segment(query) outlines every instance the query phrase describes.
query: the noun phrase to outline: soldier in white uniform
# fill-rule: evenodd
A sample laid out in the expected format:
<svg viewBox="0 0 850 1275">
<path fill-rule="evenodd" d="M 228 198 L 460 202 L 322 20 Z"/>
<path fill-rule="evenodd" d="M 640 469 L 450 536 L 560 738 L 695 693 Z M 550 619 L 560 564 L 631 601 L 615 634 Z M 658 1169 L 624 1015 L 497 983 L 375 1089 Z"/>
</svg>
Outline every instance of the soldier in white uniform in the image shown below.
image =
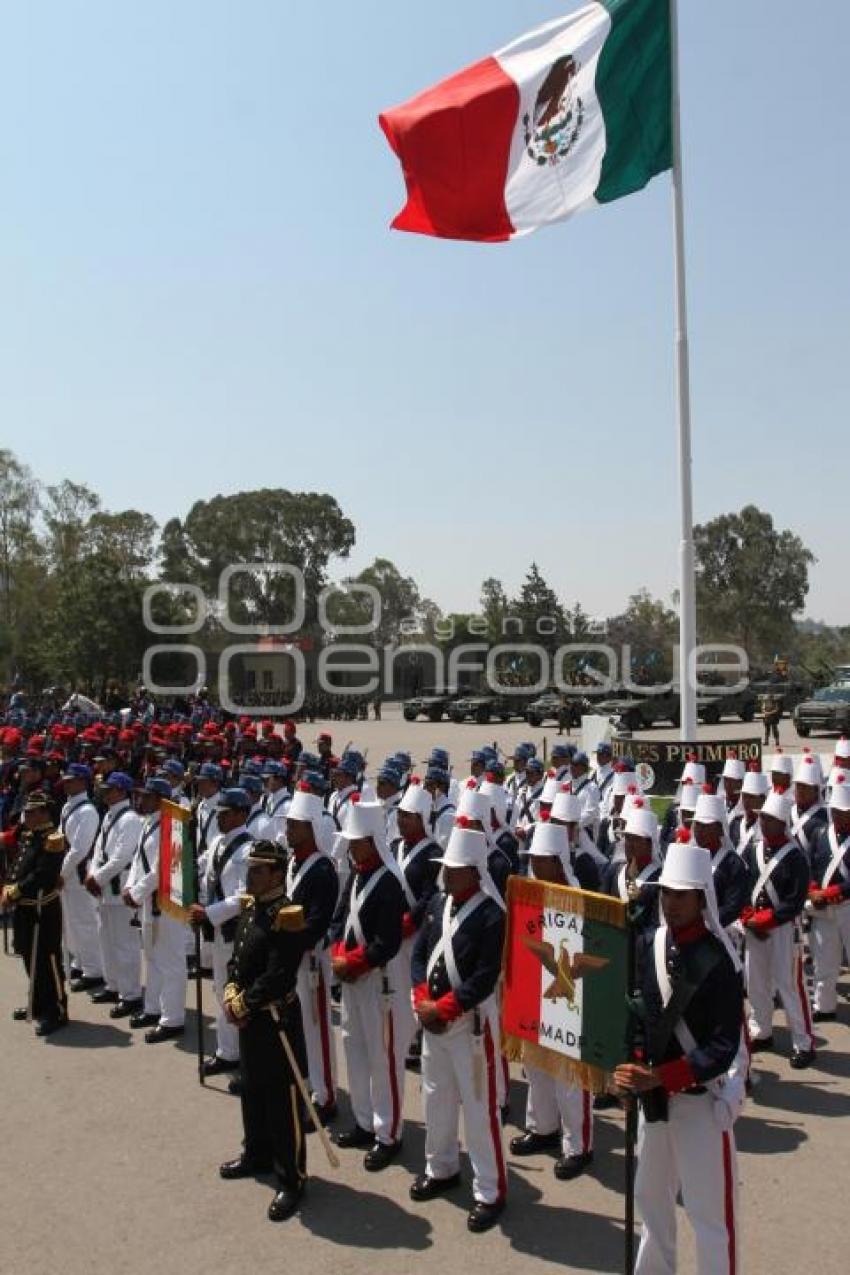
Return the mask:
<svg viewBox="0 0 850 1275">
<path fill-rule="evenodd" d="M 585 752 L 575 752 L 570 765 L 572 794 L 581 801 L 581 826 L 586 828 L 592 837 L 596 837 L 601 816 L 601 805 L 599 789 L 591 777 L 589 769 L 589 758 Z"/>
<path fill-rule="evenodd" d="M 474 1205 L 466 1220 L 470 1232 L 484 1232 L 496 1224 L 506 1205 L 507 1183 L 499 1108 L 498 1078 L 499 1018 L 496 990 L 500 971 L 505 906 L 487 871 L 487 842 L 483 833 L 466 827 L 466 816 L 459 816 L 442 860 L 441 892 L 435 894 L 417 938 L 412 965 L 415 1011 L 424 1030 L 422 1068 L 426 1131 L 425 1170 L 410 1187 L 411 1199 L 421 1203 L 452 1190 L 460 1183 L 458 1120 L 463 1107 L 465 1142 L 472 1165 Z"/>
<path fill-rule="evenodd" d="M 429 766 L 424 779 L 424 786 L 433 798 L 433 808 L 430 820 L 430 833 L 442 848 L 446 846 L 453 827 L 457 804 L 450 799 L 449 792 L 451 777 L 448 770 L 435 766 Z"/>
<path fill-rule="evenodd" d="M 100 824 L 100 817 L 88 794 L 92 778 L 91 768 L 81 763 L 70 763 L 61 777 L 66 799 L 60 815 L 60 828 L 65 838 L 66 850 L 61 870 L 63 884 L 62 907 L 66 948 L 81 976 L 70 980 L 70 991 L 77 992 L 103 987 L 103 967 L 98 931 L 98 907 L 94 898 L 83 886 Z"/>
<path fill-rule="evenodd" d="M 387 841 L 390 845 L 400 837 L 397 819 L 397 811 L 402 798 L 404 778 L 401 770 L 390 761 L 386 761 L 376 777 L 377 797 L 385 809 Z"/>
<path fill-rule="evenodd" d="M 829 801 L 830 825 L 817 833 L 811 847 L 812 880 L 807 908 L 811 910 L 812 922 L 811 941 L 815 972 L 814 1022 L 832 1021 L 836 1018 L 837 1000 L 837 985 L 843 954 L 845 962 L 850 962 L 850 785 L 850 773 L 836 770 Z"/>
<path fill-rule="evenodd" d="M 742 856 L 751 839 L 760 835 L 759 812 L 769 791 L 769 782 L 766 774 L 758 769 L 757 763 L 753 763 L 753 769 L 748 769 L 743 780 L 740 797 L 740 814 L 735 816 L 730 823 L 730 838 L 737 853 Z"/>
<path fill-rule="evenodd" d="M 196 780 L 196 788 L 199 798 L 196 809 L 198 858 L 199 864 L 199 874 L 203 876 L 203 866 L 208 848 L 219 832 L 216 815 L 220 799 L 221 788 L 224 780 L 224 773 L 221 767 L 215 763 L 205 762 L 200 767 Z"/>
<path fill-rule="evenodd" d="M 292 798 L 287 783 L 287 767 L 278 761 L 270 760 L 263 765 L 263 777 L 265 785 L 265 794 L 263 799 L 264 817 L 260 825 L 258 839 L 267 840 L 286 848 L 286 831 L 287 809 Z"/>
<path fill-rule="evenodd" d="M 206 936 L 213 944 L 213 982 L 217 1000 L 216 1023 L 217 1048 L 214 1056 L 205 1060 L 204 1071 L 207 1076 L 237 1070 L 239 1058 L 238 1029 L 228 1020 L 224 1006 L 224 991 L 228 981 L 227 966 L 231 958 L 234 938 L 247 876 L 247 858 L 252 842 L 246 823 L 251 803 L 250 795 L 241 787 L 222 790 L 218 810 L 218 821 L 220 832 L 208 855 L 206 876 L 200 886 L 205 903 L 192 905 L 190 912 L 192 923 L 203 926 Z"/>
<path fill-rule="evenodd" d="M 238 786 L 248 793 L 251 803 L 245 825 L 246 830 L 253 840 L 261 838 L 266 819 L 264 804 L 263 782 L 261 776 L 248 771 L 242 770 L 238 778 Z"/>
<path fill-rule="evenodd" d="M 660 927 L 640 940 L 637 963 L 643 1012 L 639 1025 L 641 1060 L 621 1064 L 613 1073 L 616 1091 L 629 1097 L 639 1096 L 642 1107 L 635 1195 L 644 1222 L 634 1275 L 671 1275 L 676 1269 L 676 1201 L 679 1191 L 694 1233 L 697 1270 L 705 1275 L 736 1275 L 738 1254 L 737 1179 L 734 1121 L 743 1103 L 744 1074 L 742 1040 L 743 995 L 739 961 L 718 919 L 709 858 L 701 848 L 678 839 L 671 844 L 659 882 L 663 917 Z"/>
<path fill-rule="evenodd" d="M 99 902 L 98 923 L 105 987 L 93 993 L 92 1000 L 97 1003 L 111 1003 L 110 1018 L 128 1017 L 141 1008 L 141 948 L 137 929 L 131 926 L 132 915 L 124 905 L 122 895 L 130 865 L 138 842 L 141 821 L 129 803 L 134 784 L 132 778 L 124 772 L 112 771 L 106 778 L 102 791 L 107 809 L 96 840 L 85 887 Z"/>
<path fill-rule="evenodd" d="M 139 811 L 143 818 L 138 844 L 123 895 L 126 906 L 133 910 L 141 909 L 142 946 L 145 959 L 145 991 L 143 1008 L 129 1019 L 130 1028 L 148 1028 L 144 1038 L 147 1043 L 159 1043 L 182 1035 L 184 1029 L 187 974 L 185 955 L 186 927 L 177 919 L 161 911 L 158 900 L 160 812 L 162 799 L 171 799 L 171 790 L 167 780 L 155 777 L 148 780 L 138 798 Z"/>
<path fill-rule="evenodd" d="M 613 763 L 613 752 L 610 742 L 603 740 L 596 745 L 595 754 L 597 765 L 592 777 L 598 791 L 600 800 L 600 809 L 604 814 L 608 809 L 611 790 L 615 773 Z"/>
<path fill-rule="evenodd" d="M 740 801 L 742 787 L 746 772 L 745 764 L 742 759 L 734 757 L 726 757 L 717 789 L 717 795 L 722 796 L 725 802 L 727 823 L 731 825 L 733 819 L 743 813 Z"/>
<path fill-rule="evenodd" d="M 819 758 L 806 749 L 798 761 L 794 777 L 794 801 L 790 816 L 792 833 L 810 863 L 812 842 L 818 832 L 827 827 L 827 812 L 822 800 L 824 778 Z"/>
<path fill-rule="evenodd" d="M 287 809 L 287 841 L 291 851 L 286 874 L 286 894 L 290 902 L 303 907 L 306 949 L 299 965 L 296 986 L 301 1008 L 311 1091 L 321 1123 L 328 1123 L 336 1115 L 336 1049 L 331 1017 L 331 960 L 327 936 L 338 899 L 339 878 L 329 852 L 330 844 L 324 834 L 328 818 L 321 799 L 303 781 L 297 788 Z"/>
<path fill-rule="evenodd" d="M 346 1056 L 354 1127 L 337 1135 L 337 1144 L 347 1148 L 368 1147 L 363 1166 L 372 1173 L 385 1169 L 400 1151 L 402 1140 L 404 1056 L 397 1034 L 398 966 L 405 903 L 400 870 L 386 843 L 384 816 L 382 805 L 353 800 L 342 836 L 348 844 L 354 867 L 340 900 L 331 929 L 333 972 L 342 984 L 342 1033 Z"/>
<path fill-rule="evenodd" d="M 767 797 L 760 812 L 761 838 L 750 842 L 743 854 L 754 883 L 750 904 L 740 917 L 745 930 L 747 986 L 751 1012 L 749 1024 L 753 1054 L 773 1047 L 772 1023 L 774 1008 L 774 992 L 778 992 L 787 1018 L 792 1040 L 791 1068 L 802 1069 L 812 1065 L 815 1055 L 810 1008 L 802 967 L 802 955 L 796 932 L 796 924 L 808 896 L 810 873 L 808 861 L 790 832 L 790 800 L 775 791 Z"/>
</svg>

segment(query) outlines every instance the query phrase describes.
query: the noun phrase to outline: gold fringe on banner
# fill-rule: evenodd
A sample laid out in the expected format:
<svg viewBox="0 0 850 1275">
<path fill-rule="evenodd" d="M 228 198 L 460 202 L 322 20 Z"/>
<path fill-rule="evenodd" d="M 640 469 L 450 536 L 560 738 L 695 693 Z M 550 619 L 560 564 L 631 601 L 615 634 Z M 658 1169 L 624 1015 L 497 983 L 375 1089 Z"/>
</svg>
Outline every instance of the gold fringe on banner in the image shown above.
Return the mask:
<svg viewBox="0 0 850 1275">
<path fill-rule="evenodd" d="M 589 920 L 614 926 L 621 929 L 626 929 L 626 904 L 614 897 L 512 875 L 508 882 L 507 900 L 509 905 L 513 902 L 578 914 Z"/>
<path fill-rule="evenodd" d="M 597 1094 L 607 1092 L 610 1077 L 610 1073 L 593 1065 L 569 1058 L 534 1043 L 502 1032 L 501 1049 L 508 1061 L 521 1063 L 545 1072 L 556 1080 L 576 1084 L 582 1089 Z"/>
<path fill-rule="evenodd" d="M 158 897 L 158 905 L 161 912 L 178 921 L 185 924 L 189 924 L 189 913 L 188 909 L 180 905 L 174 903 L 171 899 Z"/>
</svg>

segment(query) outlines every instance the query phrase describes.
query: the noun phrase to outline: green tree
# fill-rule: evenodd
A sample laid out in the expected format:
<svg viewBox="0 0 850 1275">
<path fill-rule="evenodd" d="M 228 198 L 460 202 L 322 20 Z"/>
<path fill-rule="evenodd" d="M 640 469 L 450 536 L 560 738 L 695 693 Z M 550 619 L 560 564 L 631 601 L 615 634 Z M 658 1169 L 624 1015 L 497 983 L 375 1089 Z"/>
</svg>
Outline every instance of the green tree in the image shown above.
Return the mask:
<svg viewBox="0 0 850 1275">
<path fill-rule="evenodd" d="M 36 528 L 36 520 L 39 508 L 39 487 L 30 470 L 17 459 L 11 451 L 0 449 L 0 681 L 7 683 L 16 672 L 26 676 L 33 635 L 37 629 L 46 573 L 46 567 Z"/>
<path fill-rule="evenodd" d="M 294 493 L 279 488 L 236 493 L 196 502 L 183 522 L 173 519 L 164 526 L 160 548 L 163 578 L 170 581 L 186 581 L 199 585 L 210 598 L 217 596 L 221 574 L 228 565 L 256 565 L 259 570 L 242 573 L 230 583 L 230 615 L 241 623 L 284 623 L 292 614 L 294 591 L 291 578 L 272 575 L 258 568 L 275 563 L 297 567 L 303 572 L 306 585 L 306 629 L 315 625 L 317 595 L 327 582 L 327 567 L 331 557 L 347 558 L 355 539 L 355 528 L 331 496 L 319 493 Z"/>
<path fill-rule="evenodd" d="M 495 578 L 489 577 L 482 582 L 480 596 L 481 615 L 487 626 L 487 636 L 489 641 L 494 644 L 503 641 L 503 627 L 505 618 L 509 611 L 509 601 L 502 582 Z"/>
<path fill-rule="evenodd" d="M 675 611 L 661 600 L 652 597 L 645 588 L 630 596 L 625 612 L 608 620 L 607 642 L 617 649 L 627 645 L 631 648 L 631 682 L 665 683 L 671 678 L 673 651 L 679 635 L 678 617 Z"/>
<path fill-rule="evenodd" d="M 372 634 L 364 634 L 360 639 L 381 647 L 402 642 L 414 630 L 419 633 L 425 621 L 419 590 L 413 578 L 403 576 L 393 562 L 385 558 L 376 558 L 372 564 L 357 575 L 342 582 L 339 593 L 330 596 L 327 607 L 328 619 L 341 625 L 362 625 L 372 622 L 377 613 L 378 623 Z M 347 594 L 343 590 L 350 585 L 366 585 L 376 590 L 380 601 L 379 610 L 372 599 L 357 591 Z"/>
<path fill-rule="evenodd" d="M 46 546 L 51 566 L 55 570 L 62 570 L 85 552 L 88 521 L 100 508 L 100 497 L 84 484 L 78 484 L 66 479 L 56 486 L 47 486 L 43 512 L 44 523 L 47 531 Z"/>
<path fill-rule="evenodd" d="M 752 661 L 767 660 L 788 648 L 795 638 L 794 619 L 803 609 L 809 586 L 809 567 L 817 560 L 794 531 L 776 529 L 771 515 L 750 504 L 737 513 L 724 514 L 695 529 L 698 629 L 701 641 L 735 642 L 744 648 Z"/>
</svg>

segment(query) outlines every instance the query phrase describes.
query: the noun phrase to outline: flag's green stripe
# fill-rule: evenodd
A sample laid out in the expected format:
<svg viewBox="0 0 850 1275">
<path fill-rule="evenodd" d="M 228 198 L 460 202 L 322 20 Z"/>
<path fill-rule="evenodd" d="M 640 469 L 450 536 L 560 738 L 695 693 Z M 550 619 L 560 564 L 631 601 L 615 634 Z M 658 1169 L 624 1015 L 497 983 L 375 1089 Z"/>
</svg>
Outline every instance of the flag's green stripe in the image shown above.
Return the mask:
<svg viewBox="0 0 850 1275">
<path fill-rule="evenodd" d="M 182 906 L 189 906 L 195 902 L 194 890 L 193 851 L 189 821 L 184 821 L 182 826 Z"/>
<path fill-rule="evenodd" d="M 606 129 L 606 148 L 595 198 L 600 203 L 609 202 L 643 188 L 652 177 L 672 166 L 671 69 L 669 0 L 600 0 L 612 18 L 612 27 L 601 53 L 596 74 L 596 90 Z"/>
<path fill-rule="evenodd" d="M 606 958 L 610 963 L 601 970 L 588 972 L 584 978 L 581 1060 L 609 1071 L 625 1059 L 626 1013 L 627 935 L 625 930 L 599 922 L 586 920 L 584 926 L 584 953 Z"/>
</svg>

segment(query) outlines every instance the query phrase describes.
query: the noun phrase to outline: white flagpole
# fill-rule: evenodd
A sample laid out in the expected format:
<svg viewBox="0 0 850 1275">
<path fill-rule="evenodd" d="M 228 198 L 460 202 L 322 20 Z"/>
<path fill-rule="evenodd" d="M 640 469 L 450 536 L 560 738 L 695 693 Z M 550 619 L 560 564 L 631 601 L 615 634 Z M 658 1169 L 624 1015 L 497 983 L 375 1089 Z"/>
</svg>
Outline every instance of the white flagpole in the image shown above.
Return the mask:
<svg viewBox="0 0 850 1275">
<path fill-rule="evenodd" d="M 693 518 L 689 356 L 684 231 L 684 212 L 679 77 L 678 0 L 670 0 L 672 140 L 673 153 L 672 186 L 674 229 L 675 332 L 677 420 L 680 503 L 680 643 L 679 647 L 681 711 L 681 740 L 695 740 L 697 729 L 696 690 L 689 673 L 690 657 L 696 645 L 696 602 Z"/>
</svg>

